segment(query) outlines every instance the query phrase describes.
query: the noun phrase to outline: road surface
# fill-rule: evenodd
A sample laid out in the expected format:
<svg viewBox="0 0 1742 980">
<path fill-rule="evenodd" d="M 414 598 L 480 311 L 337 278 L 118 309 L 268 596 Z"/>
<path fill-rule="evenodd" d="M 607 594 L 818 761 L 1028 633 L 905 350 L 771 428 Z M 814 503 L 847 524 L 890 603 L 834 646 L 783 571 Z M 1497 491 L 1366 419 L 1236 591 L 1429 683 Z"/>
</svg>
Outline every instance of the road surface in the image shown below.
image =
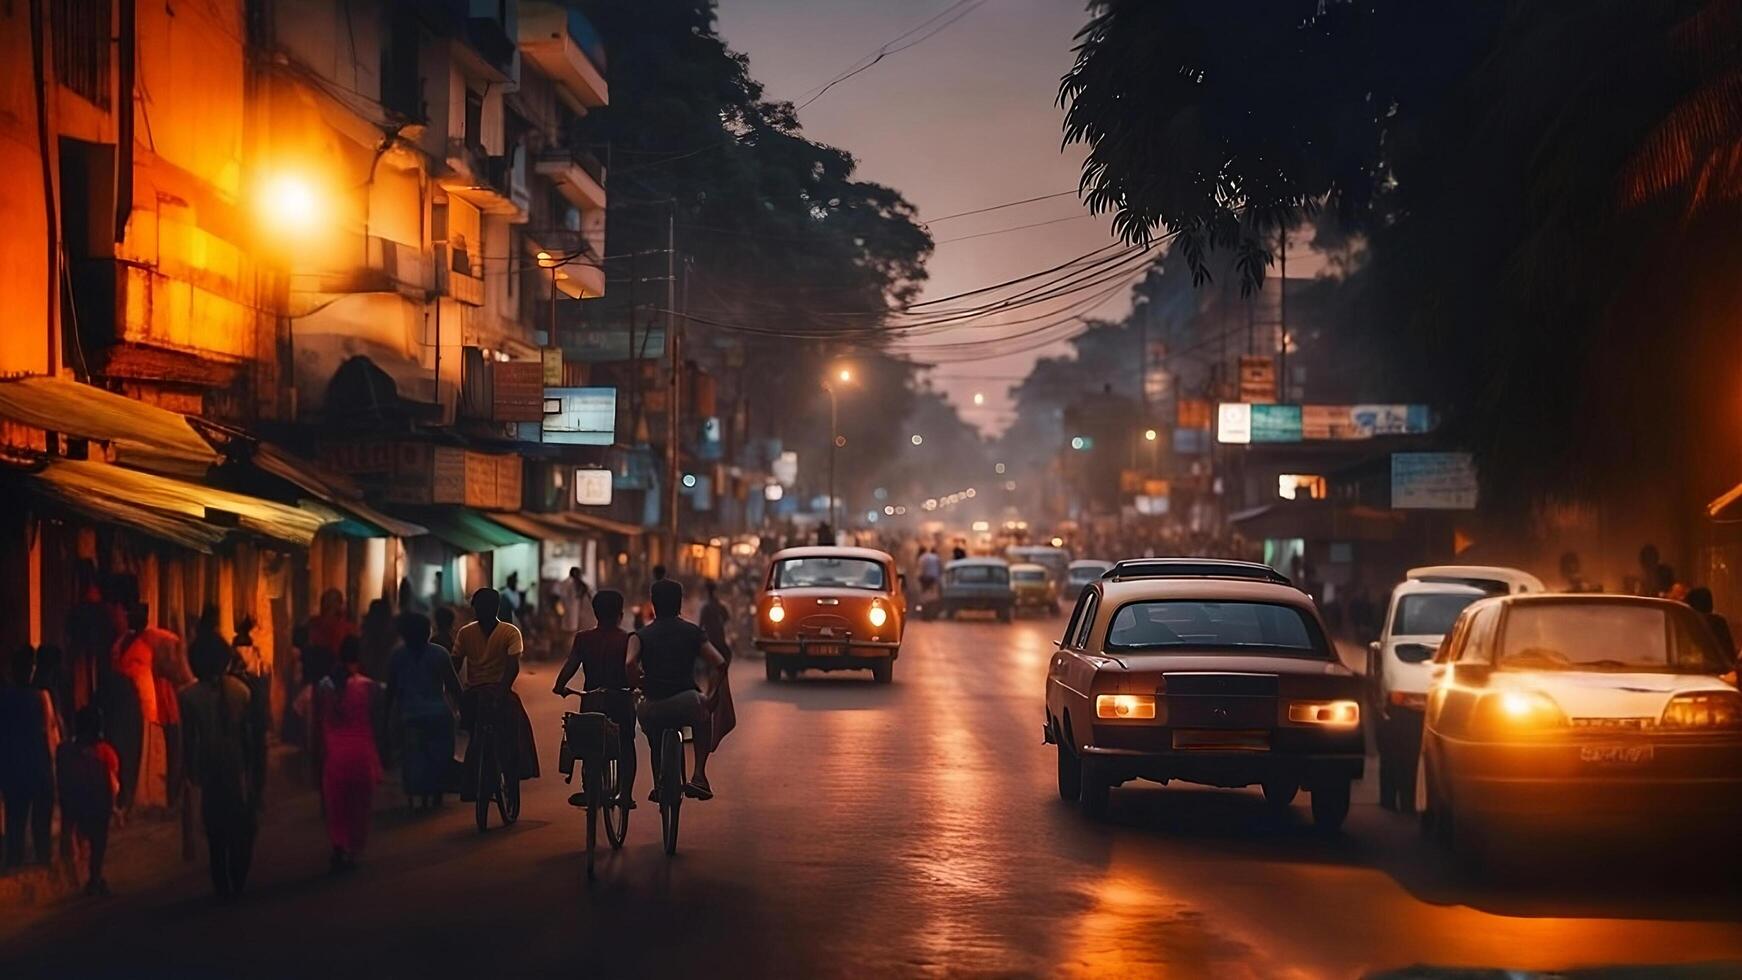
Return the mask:
<svg viewBox="0 0 1742 980">
<path fill-rule="evenodd" d="M 658 848 L 657 811 L 644 802 L 635 813 L 627 848 L 603 861 L 597 883 L 584 880 L 580 814 L 564 804 L 569 789 L 553 774 L 559 701 L 548 693 L 555 665 L 531 665 L 519 682 L 539 729 L 546 777 L 528 785 L 520 825 L 477 834 L 468 807 L 412 818 L 388 783 L 363 867 L 334 878 L 312 797 L 280 801 L 266 820 L 249 894 L 232 905 L 213 901 L 199 866 L 160 882 L 116 880 L 117 898 L 76 901 L 0 926 L 6 975 L 344 976 L 671 975 L 786 976 L 1001 975 L 1347 976 L 1417 964 L 1541 968 L 1617 963 L 1716 964 L 1713 976 L 1742 970 L 1742 893 L 1709 856 L 1738 848 L 1736 827 L 1640 853 L 1552 856 L 1505 885 L 1473 884 L 1420 842 L 1410 821 L 1376 808 L 1371 773 L 1342 836 L 1328 839 L 1311 830 L 1303 796 L 1285 822 L 1268 817 L 1257 793 L 1136 785 L 1115 792 L 1110 821 L 1092 824 L 1055 796 L 1052 748 L 1041 743 L 1041 682 L 1058 621 L 916 623 L 890 686 L 873 686 L 866 674 L 818 675 L 770 686 L 750 660 L 734 676 L 740 724 L 717 759 L 714 801 L 685 805 L 680 853 L 669 859 Z"/>
</svg>

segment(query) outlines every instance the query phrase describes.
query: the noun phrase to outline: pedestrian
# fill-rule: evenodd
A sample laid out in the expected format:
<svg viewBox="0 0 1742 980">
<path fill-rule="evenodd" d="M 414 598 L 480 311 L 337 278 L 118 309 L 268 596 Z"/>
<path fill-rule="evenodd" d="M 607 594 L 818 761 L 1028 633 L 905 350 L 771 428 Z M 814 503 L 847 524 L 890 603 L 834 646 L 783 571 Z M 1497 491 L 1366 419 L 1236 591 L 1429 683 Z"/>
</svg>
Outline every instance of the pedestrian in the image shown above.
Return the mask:
<svg viewBox="0 0 1742 980">
<path fill-rule="evenodd" d="M 1654 543 L 1646 543 L 1640 550 L 1638 554 L 1639 575 L 1637 581 L 1637 594 L 1648 596 L 1659 595 L 1658 587 L 1661 577 L 1661 558 L 1659 550 Z"/>
<path fill-rule="evenodd" d="M 64 657 L 60 648 L 50 643 L 37 648 L 32 684 L 36 688 L 48 693 L 63 739 L 71 737 L 72 733 L 69 729 L 72 719 L 71 695 L 64 667 Z"/>
<path fill-rule="evenodd" d="M 935 547 L 922 548 L 919 560 L 919 578 L 922 594 L 929 595 L 937 585 L 941 577 L 942 562 Z"/>
<path fill-rule="evenodd" d="M 102 718 L 100 710 L 92 704 L 77 712 L 74 738 L 58 747 L 56 766 L 61 816 L 62 853 L 70 858 L 77 851 L 84 855 L 88 873 L 85 894 L 91 896 L 107 896 L 110 890 L 103 875 L 109 831 L 119 790 L 119 759 L 114 748 L 101 737 Z"/>
<path fill-rule="evenodd" d="M 53 763 L 60 739 L 60 729 L 49 694 L 31 685 L 35 666 L 35 651 L 28 645 L 17 648 L 11 656 L 7 676 L 8 686 L 0 687 L 0 797 L 5 809 L 4 867 L 13 868 L 24 863 L 26 831 L 32 837 L 34 863 L 46 864 L 50 859 L 54 787 Z"/>
<path fill-rule="evenodd" d="M 654 620 L 656 614 L 650 601 L 638 604 L 636 610 L 634 621 L 634 626 L 637 631 Z M 666 567 L 662 564 L 655 564 L 652 569 L 652 580 L 649 593 L 651 595 L 651 586 L 667 579 Z"/>
<path fill-rule="evenodd" d="M 375 783 L 380 780 L 382 769 L 376 743 L 374 719 L 381 686 L 365 674 L 357 645 L 347 645 L 341 654 L 339 668 L 321 686 L 318 711 L 324 749 L 322 784 L 326 826 L 332 848 L 330 863 L 334 873 L 353 867 L 367 842 Z"/>
<path fill-rule="evenodd" d="M 402 645 L 393 653 L 386 695 L 388 717 L 396 719 L 402 733 L 403 753 L 401 761 L 404 790 L 414 811 L 440 806 L 454 752 L 454 717 L 461 691 L 447 651 L 430 642 L 430 621 L 420 614 L 412 613 L 400 617 Z"/>
<path fill-rule="evenodd" d="M 1679 580 L 1672 566 L 1661 563 L 1658 567 L 1658 575 L 1655 585 L 1657 596 L 1675 601 L 1684 601 L 1689 588 Z"/>
<path fill-rule="evenodd" d="M 1719 641 L 1725 664 L 1734 664 L 1737 656 L 1737 646 L 1726 618 L 1714 611 L 1714 596 L 1708 587 L 1700 586 L 1687 591 L 1685 602 L 1703 618 Z"/>
<path fill-rule="evenodd" d="M 326 668 L 330 669 L 345 638 L 357 634 L 356 624 L 351 620 L 343 593 L 336 588 L 329 588 L 322 593 L 318 614 L 310 620 L 308 627 L 308 644 L 326 651 Z M 319 676 L 309 677 L 316 681 L 328 672 L 324 668 Z"/>
<path fill-rule="evenodd" d="M 399 639 L 391 608 L 385 599 L 378 598 L 371 601 L 361 626 L 361 661 L 365 673 L 370 679 L 385 682 L 392 651 Z"/>
<path fill-rule="evenodd" d="M 99 676 L 107 671 L 115 643 L 126 628 L 125 614 L 116 606 L 107 601 L 98 583 L 98 573 L 88 561 L 80 567 L 81 599 L 68 613 L 66 628 L 66 645 L 72 706 L 76 709 L 92 702 L 96 696 Z"/>
<path fill-rule="evenodd" d="M 119 643 L 113 671 L 129 683 L 136 702 L 126 714 L 127 722 L 138 726 L 138 754 L 130 789 L 123 797 L 123 809 L 130 809 L 135 806 L 162 808 L 169 804 L 168 754 L 159 706 L 158 690 L 153 667 L 155 653 L 145 637 L 147 606 L 135 602 L 128 611 L 128 631 Z"/>
<path fill-rule="evenodd" d="M 190 662 L 199 681 L 180 694 L 188 778 L 198 791 L 200 816 L 208 846 L 211 876 L 217 895 L 226 900 L 240 895 L 249 872 L 262 794 L 263 772 L 257 769 L 255 746 L 263 740 L 265 733 L 253 731 L 256 716 L 249 706 L 252 696 L 247 685 L 228 670 L 234 654 L 216 633 L 217 611 L 209 606 L 199 621 L 199 635 L 190 648 Z"/>
<path fill-rule="evenodd" d="M 727 640 L 727 633 L 730 621 L 730 611 L 719 598 L 717 592 L 717 583 L 709 578 L 704 584 L 706 597 L 699 615 L 699 623 L 708 639 L 723 656 L 729 665 L 733 653 Z"/>
<path fill-rule="evenodd" d="M 565 635 L 572 638 L 578 632 L 591 629 L 597 625 L 592 609 L 590 589 L 582 576 L 582 569 L 573 565 L 568 571 L 568 575 L 556 584 L 555 593 L 561 604 L 563 630 Z"/>
</svg>

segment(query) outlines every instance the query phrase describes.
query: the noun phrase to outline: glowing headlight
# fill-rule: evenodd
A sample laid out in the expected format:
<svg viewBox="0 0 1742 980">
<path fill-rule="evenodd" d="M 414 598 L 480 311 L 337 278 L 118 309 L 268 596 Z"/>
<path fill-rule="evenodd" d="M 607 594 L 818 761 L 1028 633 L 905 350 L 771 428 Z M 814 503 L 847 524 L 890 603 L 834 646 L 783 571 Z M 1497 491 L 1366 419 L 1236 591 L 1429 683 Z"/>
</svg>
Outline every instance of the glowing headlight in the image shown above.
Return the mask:
<svg viewBox="0 0 1742 980">
<path fill-rule="evenodd" d="M 1321 725 L 1331 727 L 1352 727 L 1360 723 L 1360 705 L 1351 699 L 1322 702 L 1293 702 L 1289 704 L 1288 714 L 1289 720 L 1295 723 Z"/>
<path fill-rule="evenodd" d="M 873 604 L 870 608 L 868 615 L 869 622 L 874 627 L 882 627 L 886 622 L 888 618 L 888 612 L 880 605 Z"/>
<path fill-rule="evenodd" d="M 1156 704 L 1154 695 L 1122 694 L 1102 694 L 1096 696 L 1096 713 L 1098 718 L 1113 719 L 1154 719 L 1156 712 Z"/>
<path fill-rule="evenodd" d="M 1517 731 L 1539 728 L 1554 728 L 1566 725 L 1565 715 L 1553 699 L 1541 692 L 1513 690 L 1490 694 L 1478 704 L 1477 715 L 1481 724 L 1493 728 Z"/>
<path fill-rule="evenodd" d="M 783 621 L 785 617 L 785 612 L 782 605 L 777 603 L 770 606 L 766 614 L 769 622 L 777 624 Z"/>
<path fill-rule="evenodd" d="M 1664 711 L 1659 723 L 1663 728 L 1698 729 L 1731 729 L 1742 728 L 1742 695 L 1729 692 L 1699 692 L 1679 695 L 1671 699 Z"/>
</svg>

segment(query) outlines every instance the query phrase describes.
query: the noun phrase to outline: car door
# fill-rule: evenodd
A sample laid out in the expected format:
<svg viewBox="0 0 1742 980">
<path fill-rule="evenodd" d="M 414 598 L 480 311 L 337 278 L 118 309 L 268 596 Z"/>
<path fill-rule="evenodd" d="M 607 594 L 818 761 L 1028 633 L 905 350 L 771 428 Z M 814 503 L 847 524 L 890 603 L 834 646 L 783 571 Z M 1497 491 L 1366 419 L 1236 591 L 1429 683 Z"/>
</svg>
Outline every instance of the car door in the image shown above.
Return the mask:
<svg viewBox="0 0 1742 980">
<path fill-rule="evenodd" d="M 1081 680 L 1084 666 L 1080 654 L 1094 617 L 1098 594 L 1093 587 L 1084 590 L 1067 622 L 1049 666 L 1047 689 L 1047 706 L 1053 718 L 1062 720 L 1069 709 L 1081 710 L 1081 705 L 1086 704 L 1088 686 Z"/>
<path fill-rule="evenodd" d="M 1435 661 L 1435 680 L 1428 707 L 1427 730 L 1438 737 L 1459 737 L 1467 730 L 1477 702 L 1483 693 L 1480 684 L 1471 682 L 1474 677 L 1492 669 L 1494 643 L 1503 605 L 1498 602 L 1491 601 L 1475 605 L 1461 615 Z M 1460 667 L 1465 676 L 1459 677 Z"/>
</svg>

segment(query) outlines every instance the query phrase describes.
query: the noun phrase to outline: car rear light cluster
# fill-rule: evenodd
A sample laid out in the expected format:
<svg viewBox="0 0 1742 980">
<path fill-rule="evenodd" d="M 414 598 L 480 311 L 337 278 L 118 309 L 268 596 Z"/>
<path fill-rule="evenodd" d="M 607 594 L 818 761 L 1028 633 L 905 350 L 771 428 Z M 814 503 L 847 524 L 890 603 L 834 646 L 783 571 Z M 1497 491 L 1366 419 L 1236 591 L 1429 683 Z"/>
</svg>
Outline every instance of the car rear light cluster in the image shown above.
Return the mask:
<svg viewBox="0 0 1742 980">
<path fill-rule="evenodd" d="M 1742 694 L 1727 692 L 1703 692 L 1677 695 L 1670 700 L 1659 721 L 1660 727 L 1677 729 L 1728 730 L 1742 729 Z"/>
<path fill-rule="evenodd" d="M 1511 690 L 1488 694 L 1478 702 L 1475 713 L 1476 723 L 1479 728 L 1494 732 L 1518 732 L 1565 727 L 1569 721 L 1557 703 L 1546 694 L 1534 691 Z"/>
<path fill-rule="evenodd" d="M 1101 719 L 1128 720 L 1153 720 L 1156 716 L 1156 696 L 1148 694 L 1101 694 L 1096 696 L 1096 716 Z"/>
<path fill-rule="evenodd" d="M 1317 725 L 1329 727 L 1354 727 L 1360 723 L 1360 707 L 1358 702 L 1351 700 L 1336 700 L 1317 702 L 1291 702 L 1288 709 L 1288 716 L 1291 723 Z"/>
</svg>

